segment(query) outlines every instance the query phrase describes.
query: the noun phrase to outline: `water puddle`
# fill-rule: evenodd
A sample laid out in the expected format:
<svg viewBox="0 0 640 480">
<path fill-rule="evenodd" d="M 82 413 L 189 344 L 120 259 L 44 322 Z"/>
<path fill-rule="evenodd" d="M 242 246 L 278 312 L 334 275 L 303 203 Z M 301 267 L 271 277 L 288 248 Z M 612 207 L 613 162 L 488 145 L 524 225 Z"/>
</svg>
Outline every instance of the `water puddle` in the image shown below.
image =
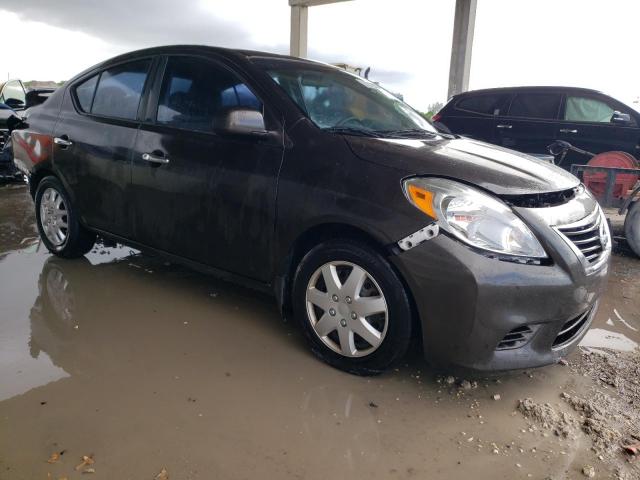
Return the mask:
<svg viewBox="0 0 640 480">
<path fill-rule="evenodd" d="M 535 397 L 537 402 L 559 403 L 558 392 L 575 387 L 583 379 L 571 377 L 569 369 L 560 365 L 477 380 L 469 390 L 440 380 L 415 351 L 398 369 L 373 378 L 356 377 L 328 367 L 311 354 L 294 326 L 283 322 L 273 299 L 121 247 L 98 247 L 83 259 L 65 260 L 50 256 L 33 237 L 32 206 L 25 191 L 18 196 L 0 191 L 0 227 L 11 225 L 14 233 L 0 236 L 0 429 L 11 433 L 0 437 L 3 465 L 15 474 L 10 478 L 46 478 L 49 470 L 57 479 L 64 471 L 45 462 L 52 452 L 66 449 L 72 457 L 95 453 L 97 471 L 114 478 L 151 478 L 165 465 L 173 478 L 380 478 L 527 478 L 564 477 L 567 470 L 578 471 L 590 450 L 584 442 L 562 439 L 531 428 L 515 410 L 520 398 Z M 630 349 L 639 342 L 637 296 L 625 297 L 634 285 L 615 277 L 584 344 L 594 348 Z"/>
<path fill-rule="evenodd" d="M 605 348 L 620 351 L 632 351 L 638 348 L 638 343 L 621 333 L 599 328 L 591 328 L 587 333 L 580 343 L 580 347 L 595 348 Z"/>
</svg>

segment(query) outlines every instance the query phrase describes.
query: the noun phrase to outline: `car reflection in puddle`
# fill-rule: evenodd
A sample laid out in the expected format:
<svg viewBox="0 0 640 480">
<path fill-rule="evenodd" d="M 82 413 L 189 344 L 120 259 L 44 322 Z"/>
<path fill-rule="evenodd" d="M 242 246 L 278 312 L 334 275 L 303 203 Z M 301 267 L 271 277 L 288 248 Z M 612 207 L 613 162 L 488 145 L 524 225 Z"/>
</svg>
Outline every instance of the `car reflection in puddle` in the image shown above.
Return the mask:
<svg viewBox="0 0 640 480">
<path fill-rule="evenodd" d="M 80 260 L 67 261 L 51 257 L 38 242 L 28 241 L 28 247 L 6 253 L 0 257 L 0 278 L 3 286 L 0 290 L 0 312 L 2 320 L 0 331 L 0 384 L 0 400 L 8 399 L 37 387 L 70 376 L 69 366 L 60 361 L 62 355 L 76 340 L 79 319 L 88 312 L 78 312 L 78 302 L 86 301 L 83 297 L 95 298 L 92 292 L 78 292 L 79 285 L 86 283 L 78 278 L 73 279 L 79 271 L 98 264 L 125 258 L 132 253 L 129 249 L 103 249 L 101 253 L 95 252 Z M 23 321 L 28 317 L 30 322 Z"/>
</svg>

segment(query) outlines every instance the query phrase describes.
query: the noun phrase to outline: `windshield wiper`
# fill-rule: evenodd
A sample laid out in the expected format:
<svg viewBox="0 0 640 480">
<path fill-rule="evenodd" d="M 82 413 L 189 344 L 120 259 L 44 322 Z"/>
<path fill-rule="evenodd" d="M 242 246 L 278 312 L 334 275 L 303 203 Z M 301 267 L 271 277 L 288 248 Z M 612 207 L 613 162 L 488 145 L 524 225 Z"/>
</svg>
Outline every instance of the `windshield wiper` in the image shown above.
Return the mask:
<svg viewBox="0 0 640 480">
<path fill-rule="evenodd" d="M 400 129 L 398 130 L 391 130 L 377 131 L 377 133 L 381 134 L 388 137 L 395 137 L 422 138 L 426 136 L 431 137 L 443 135 L 441 133 L 420 129 Z"/>
<path fill-rule="evenodd" d="M 384 135 L 382 135 L 378 132 L 372 130 L 368 130 L 350 127 L 333 126 L 335 127 L 328 127 L 321 129 L 326 132 L 341 134 L 359 136 L 379 138 L 384 137 Z"/>
</svg>

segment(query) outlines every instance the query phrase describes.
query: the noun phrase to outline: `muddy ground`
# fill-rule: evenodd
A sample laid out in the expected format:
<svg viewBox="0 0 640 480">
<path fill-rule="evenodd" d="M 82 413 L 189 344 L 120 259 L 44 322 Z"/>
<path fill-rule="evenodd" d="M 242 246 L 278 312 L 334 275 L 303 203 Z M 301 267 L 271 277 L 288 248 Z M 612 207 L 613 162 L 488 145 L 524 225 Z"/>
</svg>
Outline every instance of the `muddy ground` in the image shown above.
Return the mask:
<svg viewBox="0 0 640 480">
<path fill-rule="evenodd" d="M 567 359 L 567 364 L 485 378 L 447 378 L 446 372 L 433 372 L 415 351 L 398 369 L 374 378 L 359 378 L 331 369 L 310 355 L 293 325 L 282 322 L 272 299 L 124 248 L 98 248 L 82 260 L 64 261 L 50 256 L 38 241 L 33 222 L 33 208 L 24 186 L 0 186 L 0 480 L 79 478 L 110 479 L 154 479 L 165 468 L 170 479 L 275 479 L 306 478 L 535 479 L 640 478 L 640 461 L 621 447 L 638 442 L 639 381 L 637 346 L 640 341 L 640 261 L 619 248 L 614 256 L 609 289 L 590 332 L 580 348 Z"/>
</svg>

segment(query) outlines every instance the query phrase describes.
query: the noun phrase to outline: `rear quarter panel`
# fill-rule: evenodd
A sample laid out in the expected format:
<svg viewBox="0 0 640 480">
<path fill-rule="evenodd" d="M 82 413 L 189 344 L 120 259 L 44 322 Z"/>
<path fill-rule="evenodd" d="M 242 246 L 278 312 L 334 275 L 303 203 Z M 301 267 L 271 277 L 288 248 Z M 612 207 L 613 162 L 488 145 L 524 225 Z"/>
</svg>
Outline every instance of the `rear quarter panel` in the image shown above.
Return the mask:
<svg viewBox="0 0 640 480">
<path fill-rule="evenodd" d="M 12 137 L 14 153 L 14 162 L 17 168 L 30 177 L 37 174 L 42 169 L 52 169 L 53 132 L 59 115 L 60 108 L 66 89 L 62 88 L 57 91 L 44 103 L 29 110 L 26 115 L 26 127 L 12 131 Z"/>
</svg>

